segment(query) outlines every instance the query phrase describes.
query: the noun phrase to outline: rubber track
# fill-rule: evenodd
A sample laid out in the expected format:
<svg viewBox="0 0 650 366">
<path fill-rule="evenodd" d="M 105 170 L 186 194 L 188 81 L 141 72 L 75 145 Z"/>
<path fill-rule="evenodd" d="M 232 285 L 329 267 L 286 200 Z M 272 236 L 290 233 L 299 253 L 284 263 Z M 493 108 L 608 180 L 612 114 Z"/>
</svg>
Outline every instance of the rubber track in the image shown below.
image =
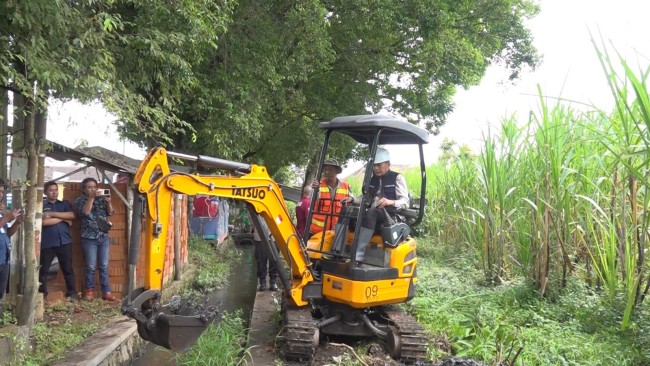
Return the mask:
<svg viewBox="0 0 650 366">
<path fill-rule="evenodd" d="M 317 321 L 311 316 L 311 310 L 307 307 L 300 309 L 284 307 L 284 336 L 285 340 L 284 355 L 287 360 L 298 361 L 303 361 L 310 362 L 312 359 L 316 350 L 312 343 L 312 340 L 317 329 L 316 325 Z"/>
<path fill-rule="evenodd" d="M 406 364 L 413 364 L 419 362 L 425 362 L 427 353 L 428 344 L 428 340 L 423 329 L 413 317 L 396 307 L 387 307 L 383 309 L 388 318 L 398 330 L 401 338 L 401 349 L 400 362 Z"/>
</svg>

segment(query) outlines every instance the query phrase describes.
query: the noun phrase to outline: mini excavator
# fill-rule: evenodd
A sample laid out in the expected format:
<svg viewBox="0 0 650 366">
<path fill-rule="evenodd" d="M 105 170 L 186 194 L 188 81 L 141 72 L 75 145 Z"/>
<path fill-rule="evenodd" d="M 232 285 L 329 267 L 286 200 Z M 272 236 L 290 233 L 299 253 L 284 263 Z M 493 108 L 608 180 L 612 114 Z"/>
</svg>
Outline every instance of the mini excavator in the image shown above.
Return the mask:
<svg viewBox="0 0 650 366">
<path fill-rule="evenodd" d="M 335 228 L 301 238 L 292 222 L 280 188 L 270 177 L 265 167 L 204 156 L 194 156 L 170 152 L 162 148 L 153 148 L 139 166 L 134 181 L 135 200 L 130 243 L 140 243 L 140 235 L 144 234 L 143 249 L 146 261 L 144 288 L 135 288 L 135 267 L 140 256 L 138 244 L 129 248 L 129 292 L 122 304 L 122 312 L 136 320 L 140 337 L 157 345 L 176 351 L 183 351 L 190 347 L 215 318 L 217 310 L 211 307 L 181 305 L 180 297 L 174 296 L 166 305 L 160 302 L 171 205 L 174 194 L 217 196 L 242 201 L 247 205 L 254 228 L 262 233 L 261 219 L 265 221 L 274 240 L 262 236 L 264 248 L 281 269 L 284 262 L 288 270 L 278 271 L 283 290 L 282 315 L 284 340 L 281 352 L 287 360 L 310 362 L 322 336 L 378 337 L 384 340 L 389 355 L 403 363 L 425 361 L 428 343 L 422 327 L 396 305 L 409 301 L 416 295 L 417 271 L 416 243 L 409 230 L 423 219 L 426 179 L 423 149 L 429 138 L 428 131 L 388 116 L 363 115 L 340 117 L 318 124 L 325 132 L 317 176 L 321 175 L 330 140 L 339 134 L 367 148 L 368 153 L 359 207 L 350 206 L 336 214 L 318 212 L 313 198 L 307 228 L 313 213 L 323 214 L 326 220 L 337 220 Z M 405 221 L 387 220 L 388 224 L 378 227 L 365 251 L 364 266 L 358 266 L 355 256 L 362 220 L 373 198 L 367 195 L 376 151 L 380 145 L 415 145 L 419 149 L 421 185 L 420 200 L 409 208 L 397 212 Z M 225 175 L 203 175 L 172 171 L 168 161 L 170 157 L 191 161 L 197 165 L 225 172 Z"/>
</svg>

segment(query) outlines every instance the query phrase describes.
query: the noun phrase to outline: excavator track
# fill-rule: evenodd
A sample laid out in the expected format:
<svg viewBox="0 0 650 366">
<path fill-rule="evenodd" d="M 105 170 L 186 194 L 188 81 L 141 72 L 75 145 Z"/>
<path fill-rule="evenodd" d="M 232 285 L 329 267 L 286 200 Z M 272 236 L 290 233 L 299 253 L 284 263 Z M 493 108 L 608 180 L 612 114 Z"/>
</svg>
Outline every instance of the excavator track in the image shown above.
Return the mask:
<svg viewBox="0 0 650 366">
<path fill-rule="evenodd" d="M 297 361 L 310 363 L 319 344 L 319 332 L 316 319 L 313 318 L 309 307 L 299 308 L 287 304 L 284 299 L 282 309 L 284 325 L 283 329 L 284 333 L 284 349 L 283 351 L 285 359 L 292 361 Z"/>
<path fill-rule="evenodd" d="M 428 343 L 427 338 L 423 329 L 414 318 L 396 306 L 388 306 L 383 309 L 390 323 L 389 329 L 386 341 L 387 348 L 390 355 L 404 364 L 412 364 L 426 361 Z"/>
</svg>

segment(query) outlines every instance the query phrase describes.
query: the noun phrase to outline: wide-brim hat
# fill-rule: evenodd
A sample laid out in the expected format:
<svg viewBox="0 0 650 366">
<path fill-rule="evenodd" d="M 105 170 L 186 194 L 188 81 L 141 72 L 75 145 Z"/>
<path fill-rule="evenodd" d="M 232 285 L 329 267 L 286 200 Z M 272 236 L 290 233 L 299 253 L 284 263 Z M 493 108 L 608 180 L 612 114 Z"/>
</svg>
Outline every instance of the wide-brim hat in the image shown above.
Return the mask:
<svg viewBox="0 0 650 366">
<path fill-rule="evenodd" d="M 327 166 L 327 165 L 335 167 L 337 170 L 337 174 L 340 174 L 342 171 L 342 167 L 341 167 L 336 159 L 326 159 L 323 164 L 323 166 Z"/>
</svg>

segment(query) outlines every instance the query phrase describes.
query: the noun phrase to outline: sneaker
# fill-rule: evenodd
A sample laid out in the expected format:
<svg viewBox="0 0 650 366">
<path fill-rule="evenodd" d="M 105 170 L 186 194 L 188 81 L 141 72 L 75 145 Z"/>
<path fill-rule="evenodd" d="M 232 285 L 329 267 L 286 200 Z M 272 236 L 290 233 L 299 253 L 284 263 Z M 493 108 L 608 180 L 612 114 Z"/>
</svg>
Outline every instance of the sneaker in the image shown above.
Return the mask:
<svg viewBox="0 0 650 366">
<path fill-rule="evenodd" d="M 258 288 L 258 291 L 265 291 L 267 288 L 265 283 L 261 283 Z"/>
<path fill-rule="evenodd" d="M 78 300 L 78 297 L 76 293 L 74 292 L 72 292 L 66 295 L 66 299 L 70 301 L 74 301 Z"/>
<path fill-rule="evenodd" d="M 269 287 L 269 291 L 278 291 L 279 289 L 277 285 L 275 284 L 277 283 L 271 283 Z"/>
</svg>

